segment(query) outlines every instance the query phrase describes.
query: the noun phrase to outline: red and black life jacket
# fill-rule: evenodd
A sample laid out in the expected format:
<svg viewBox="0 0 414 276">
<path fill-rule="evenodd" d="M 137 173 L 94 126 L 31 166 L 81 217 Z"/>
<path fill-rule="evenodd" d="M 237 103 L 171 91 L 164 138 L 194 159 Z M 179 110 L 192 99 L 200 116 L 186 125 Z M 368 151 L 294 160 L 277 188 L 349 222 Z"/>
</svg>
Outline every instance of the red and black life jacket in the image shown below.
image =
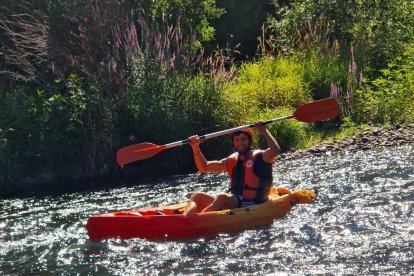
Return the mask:
<svg viewBox="0 0 414 276">
<path fill-rule="evenodd" d="M 226 161 L 227 171 L 230 178 L 230 190 L 233 194 L 242 196 L 246 201 L 253 201 L 257 203 L 261 203 L 267 200 L 273 182 L 272 171 L 272 164 L 263 161 L 263 150 L 254 150 L 250 156 L 243 161 L 238 158 L 238 154 L 237 152 L 229 156 Z"/>
</svg>

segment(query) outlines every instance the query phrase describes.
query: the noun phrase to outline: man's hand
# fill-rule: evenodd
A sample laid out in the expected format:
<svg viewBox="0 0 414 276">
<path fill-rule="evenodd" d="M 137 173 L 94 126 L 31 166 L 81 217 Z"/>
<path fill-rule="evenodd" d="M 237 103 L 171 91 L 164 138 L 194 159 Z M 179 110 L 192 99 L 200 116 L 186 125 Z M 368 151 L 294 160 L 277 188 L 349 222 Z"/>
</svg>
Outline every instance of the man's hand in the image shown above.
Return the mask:
<svg viewBox="0 0 414 276">
<path fill-rule="evenodd" d="M 264 134 L 266 131 L 266 127 L 262 120 L 259 120 L 255 122 L 254 125 L 256 129 L 261 133 L 259 134 Z"/>
<path fill-rule="evenodd" d="M 201 140 L 199 136 L 197 135 L 193 135 L 188 138 L 190 144 L 193 149 L 198 149 L 198 147 L 201 143 Z"/>
</svg>

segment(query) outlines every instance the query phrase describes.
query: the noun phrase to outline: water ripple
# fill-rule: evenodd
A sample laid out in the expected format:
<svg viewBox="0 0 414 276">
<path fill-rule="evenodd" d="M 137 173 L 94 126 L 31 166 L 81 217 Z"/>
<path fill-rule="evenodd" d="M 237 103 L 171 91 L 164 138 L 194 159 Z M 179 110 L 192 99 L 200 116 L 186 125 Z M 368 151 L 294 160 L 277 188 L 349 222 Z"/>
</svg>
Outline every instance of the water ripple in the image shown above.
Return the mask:
<svg viewBox="0 0 414 276">
<path fill-rule="evenodd" d="M 88 217 L 93 214 L 174 203 L 185 201 L 193 191 L 199 190 L 217 193 L 227 189 L 227 178 L 226 174 L 210 175 L 197 174 L 159 179 L 137 186 L 119 188 L 97 192 L 76 193 L 50 197 L 0 200 L 0 275 L 50 274 L 59 275 L 85 274 L 114 275 L 206 275 L 260 275 L 277 273 L 301 275 L 318 274 L 414 274 L 414 244 L 414 147 L 410 145 L 396 147 L 381 148 L 373 150 L 305 158 L 277 163 L 274 169 L 276 184 L 291 189 L 318 188 L 318 200 L 315 205 L 299 205 L 283 219 L 274 222 L 270 227 L 233 234 L 223 234 L 213 237 L 177 242 L 111 239 L 92 243 L 87 237 L 85 224 Z"/>
</svg>

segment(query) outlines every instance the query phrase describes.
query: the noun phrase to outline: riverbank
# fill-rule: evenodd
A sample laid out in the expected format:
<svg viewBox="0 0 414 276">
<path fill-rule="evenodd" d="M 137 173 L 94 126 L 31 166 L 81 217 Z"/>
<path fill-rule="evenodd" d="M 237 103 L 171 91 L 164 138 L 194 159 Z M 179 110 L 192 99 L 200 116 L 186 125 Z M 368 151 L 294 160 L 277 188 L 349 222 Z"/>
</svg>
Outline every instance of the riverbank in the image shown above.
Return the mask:
<svg viewBox="0 0 414 276">
<path fill-rule="evenodd" d="M 383 127 L 374 127 L 370 126 L 354 135 L 352 137 L 348 137 L 330 142 L 324 142 L 309 148 L 301 150 L 292 150 L 284 153 L 279 156 L 279 159 L 284 160 L 288 160 L 301 158 L 311 156 L 331 155 L 331 154 L 340 152 L 349 151 L 369 150 L 376 147 L 385 146 L 392 146 L 405 144 L 414 142 L 414 124 L 409 124 L 405 125 L 397 125 L 389 128 Z"/>
</svg>

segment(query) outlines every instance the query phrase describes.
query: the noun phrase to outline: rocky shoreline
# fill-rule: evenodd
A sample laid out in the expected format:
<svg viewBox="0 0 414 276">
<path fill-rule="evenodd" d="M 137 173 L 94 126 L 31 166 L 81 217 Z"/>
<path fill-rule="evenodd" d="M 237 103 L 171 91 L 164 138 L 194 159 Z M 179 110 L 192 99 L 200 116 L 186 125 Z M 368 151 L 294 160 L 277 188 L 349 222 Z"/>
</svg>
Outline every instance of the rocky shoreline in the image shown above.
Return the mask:
<svg viewBox="0 0 414 276">
<path fill-rule="evenodd" d="M 279 156 L 279 159 L 284 160 L 298 159 L 299 158 L 313 156 L 329 155 L 337 152 L 367 150 L 373 149 L 375 147 L 400 145 L 414 142 L 414 124 L 408 124 L 403 126 L 397 125 L 391 128 L 372 127 L 354 136 L 331 142 L 325 142 L 311 148 L 300 150 L 294 150 L 283 153 Z"/>
</svg>

